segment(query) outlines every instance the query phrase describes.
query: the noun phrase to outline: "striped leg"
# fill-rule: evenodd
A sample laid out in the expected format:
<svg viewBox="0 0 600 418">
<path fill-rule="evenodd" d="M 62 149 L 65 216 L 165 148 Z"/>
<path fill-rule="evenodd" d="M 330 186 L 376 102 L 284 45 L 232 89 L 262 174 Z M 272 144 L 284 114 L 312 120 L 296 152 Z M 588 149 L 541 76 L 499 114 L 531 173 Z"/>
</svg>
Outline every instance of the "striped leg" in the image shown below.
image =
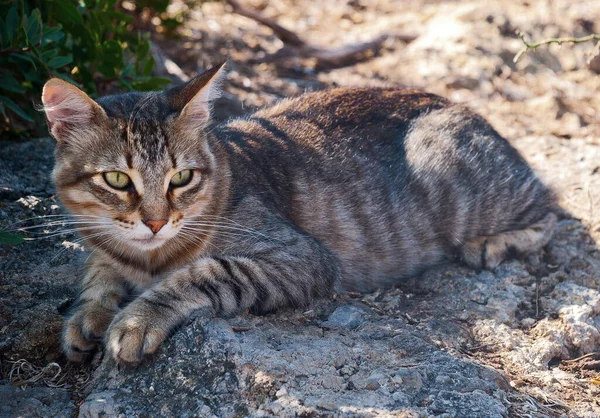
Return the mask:
<svg viewBox="0 0 600 418">
<path fill-rule="evenodd" d="M 205 258 L 173 274 L 154 287 L 145 292 L 116 316 L 107 333 L 106 346 L 116 360 L 121 363 L 134 365 L 140 362 L 146 354 L 154 353 L 173 328 L 181 323 L 197 309 L 208 308 L 218 315 L 234 315 L 247 308 L 265 311 L 287 306 L 300 306 L 308 304 L 317 297 L 328 294 L 339 274 L 336 259 L 313 239 L 299 235 L 285 246 L 271 247 L 267 250 L 252 256 L 228 256 Z"/>
<path fill-rule="evenodd" d="M 63 350 L 69 360 L 78 362 L 83 361 L 90 357 L 99 346 L 108 327 L 119 309 L 119 305 L 125 294 L 123 282 L 119 274 L 112 269 L 110 265 L 96 260 L 90 265 L 84 278 L 78 299 L 70 317 L 66 320 L 63 330 L 62 340 Z"/>
</svg>

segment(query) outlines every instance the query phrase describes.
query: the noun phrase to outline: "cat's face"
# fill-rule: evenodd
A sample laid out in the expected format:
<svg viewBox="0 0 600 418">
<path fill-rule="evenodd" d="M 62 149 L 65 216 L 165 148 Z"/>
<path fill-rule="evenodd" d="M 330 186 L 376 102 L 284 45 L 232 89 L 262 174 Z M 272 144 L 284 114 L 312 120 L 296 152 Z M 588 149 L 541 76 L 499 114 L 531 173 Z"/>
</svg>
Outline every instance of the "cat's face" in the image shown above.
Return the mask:
<svg viewBox="0 0 600 418">
<path fill-rule="evenodd" d="M 175 240 L 198 240 L 190 225 L 196 225 L 210 214 L 220 184 L 218 164 L 204 130 L 209 118 L 209 100 L 213 98 L 220 73 L 217 69 L 194 80 L 184 87 L 162 93 L 138 93 L 106 97 L 94 102 L 74 86 L 56 79 L 50 80 L 45 86 L 43 100 L 51 133 L 57 140 L 56 163 L 53 175 L 58 195 L 63 203 L 72 213 L 82 232 L 93 243 L 126 251 L 150 251 Z"/>
</svg>

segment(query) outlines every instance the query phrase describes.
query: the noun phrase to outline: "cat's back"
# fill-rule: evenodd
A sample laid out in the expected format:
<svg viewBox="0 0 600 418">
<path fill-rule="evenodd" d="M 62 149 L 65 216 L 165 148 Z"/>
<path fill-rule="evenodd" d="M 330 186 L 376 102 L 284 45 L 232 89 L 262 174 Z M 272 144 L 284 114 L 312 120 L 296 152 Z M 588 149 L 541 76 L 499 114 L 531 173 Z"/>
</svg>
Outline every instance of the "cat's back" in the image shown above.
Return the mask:
<svg viewBox="0 0 600 418">
<path fill-rule="evenodd" d="M 360 138 L 364 145 L 372 139 L 380 140 L 381 136 L 392 129 L 396 138 L 406 132 L 410 127 L 412 121 L 430 111 L 448 106 L 448 102 L 439 96 L 415 90 L 386 88 L 336 88 L 322 91 L 307 93 L 297 97 L 280 101 L 274 105 L 258 111 L 247 118 L 229 123 L 228 128 L 239 129 L 248 133 L 254 132 L 277 136 L 279 141 L 291 141 L 307 147 L 325 147 L 336 139 L 353 137 Z"/>
<path fill-rule="evenodd" d="M 251 194 L 332 249 L 342 261 L 347 287 L 364 289 L 371 283 L 381 283 L 414 274 L 425 266 L 430 266 L 449 256 L 455 248 L 474 237 L 492 235 L 508 230 L 522 228 L 540 219 L 546 212 L 551 196 L 516 150 L 481 117 L 436 95 L 410 90 L 368 88 L 364 89 L 338 89 L 306 94 L 259 111 L 244 119 L 229 122 L 220 132 L 231 159 L 238 201 Z"/>
<path fill-rule="evenodd" d="M 342 126 L 348 124 L 356 125 L 356 121 L 368 115 L 371 119 L 369 122 L 375 123 L 386 120 L 392 116 L 401 119 L 409 120 L 419 115 L 424 111 L 447 106 L 448 100 L 434 94 L 411 89 L 385 88 L 334 88 L 326 90 L 306 93 L 297 97 L 281 101 L 270 107 L 257 111 L 253 116 L 268 118 L 303 116 L 308 117 L 318 122 L 323 126 Z"/>
</svg>

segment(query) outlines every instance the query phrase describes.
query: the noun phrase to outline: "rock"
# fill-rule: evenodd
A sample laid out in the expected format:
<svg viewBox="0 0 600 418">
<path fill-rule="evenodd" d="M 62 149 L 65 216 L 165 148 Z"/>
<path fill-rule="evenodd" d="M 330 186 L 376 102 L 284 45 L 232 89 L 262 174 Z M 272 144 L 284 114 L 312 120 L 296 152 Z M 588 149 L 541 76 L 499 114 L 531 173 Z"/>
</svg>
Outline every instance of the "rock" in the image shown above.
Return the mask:
<svg viewBox="0 0 600 418">
<path fill-rule="evenodd" d="M 135 369 L 117 367 L 112 359 L 105 359 L 95 374 L 91 392 L 80 407 L 80 416 L 87 418 L 109 416 L 179 416 L 184 417 L 207 416 L 227 417 L 245 413 L 246 408 L 241 399 L 238 378 L 235 368 L 234 357 L 239 350 L 232 330 L 224 320 L 217 319 L 209 321 L 200 316 L 176 333 L 148 363 Z"/>
<path fill-rule="evenodd" d="M 70 395 L 67 390 L 59 388 L 36 387 L 24 389 L 14 386 L 0 385 L 0 418 L 15 418 L 19 417 L 28 418 L 40 417 L 49 418 L 69 418 L 73 417 L 76 411 L 75 405 L 70 402 Z"/>
<path fill-rule="evenodd" d="M 321 325 L 328 328 L 342 328 L 355 329 L 365 322 L 365 312 L 363 309 L 353 306 L 341 306 L 334 311 L 325 322 Z"/>
<path fill-rule="evenodd" d="M 596 54 L 589 60 L 588 65 L 589 70 L 597 74 L 600 74 L 600 54 Z"/>
<path fill-rule="evenodd" d="M 441 391 L 428 408 L 434 414 L 444 417 L 459 417 L 476 416 L 493 418 L 496 417 L 506 417 L 508 411 L 501 401 L 480 391 L 475 391 L 471 393 L 464 393 Z"/>
</svg>

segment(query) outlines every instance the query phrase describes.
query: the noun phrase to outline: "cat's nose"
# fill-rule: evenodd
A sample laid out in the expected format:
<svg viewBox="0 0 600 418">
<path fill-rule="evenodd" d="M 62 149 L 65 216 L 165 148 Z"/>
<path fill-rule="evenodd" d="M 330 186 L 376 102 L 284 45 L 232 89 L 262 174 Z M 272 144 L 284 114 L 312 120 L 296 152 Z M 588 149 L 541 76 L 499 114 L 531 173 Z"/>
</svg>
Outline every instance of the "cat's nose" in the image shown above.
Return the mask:
<svg viewBox="0 0 600 418">
<path fill-rule="evenodd" d="M 158 233 L 163 226 L 167 224 L 168 220 L 144 220 L 143 222 L 154 234 Z"/>
</svg>

